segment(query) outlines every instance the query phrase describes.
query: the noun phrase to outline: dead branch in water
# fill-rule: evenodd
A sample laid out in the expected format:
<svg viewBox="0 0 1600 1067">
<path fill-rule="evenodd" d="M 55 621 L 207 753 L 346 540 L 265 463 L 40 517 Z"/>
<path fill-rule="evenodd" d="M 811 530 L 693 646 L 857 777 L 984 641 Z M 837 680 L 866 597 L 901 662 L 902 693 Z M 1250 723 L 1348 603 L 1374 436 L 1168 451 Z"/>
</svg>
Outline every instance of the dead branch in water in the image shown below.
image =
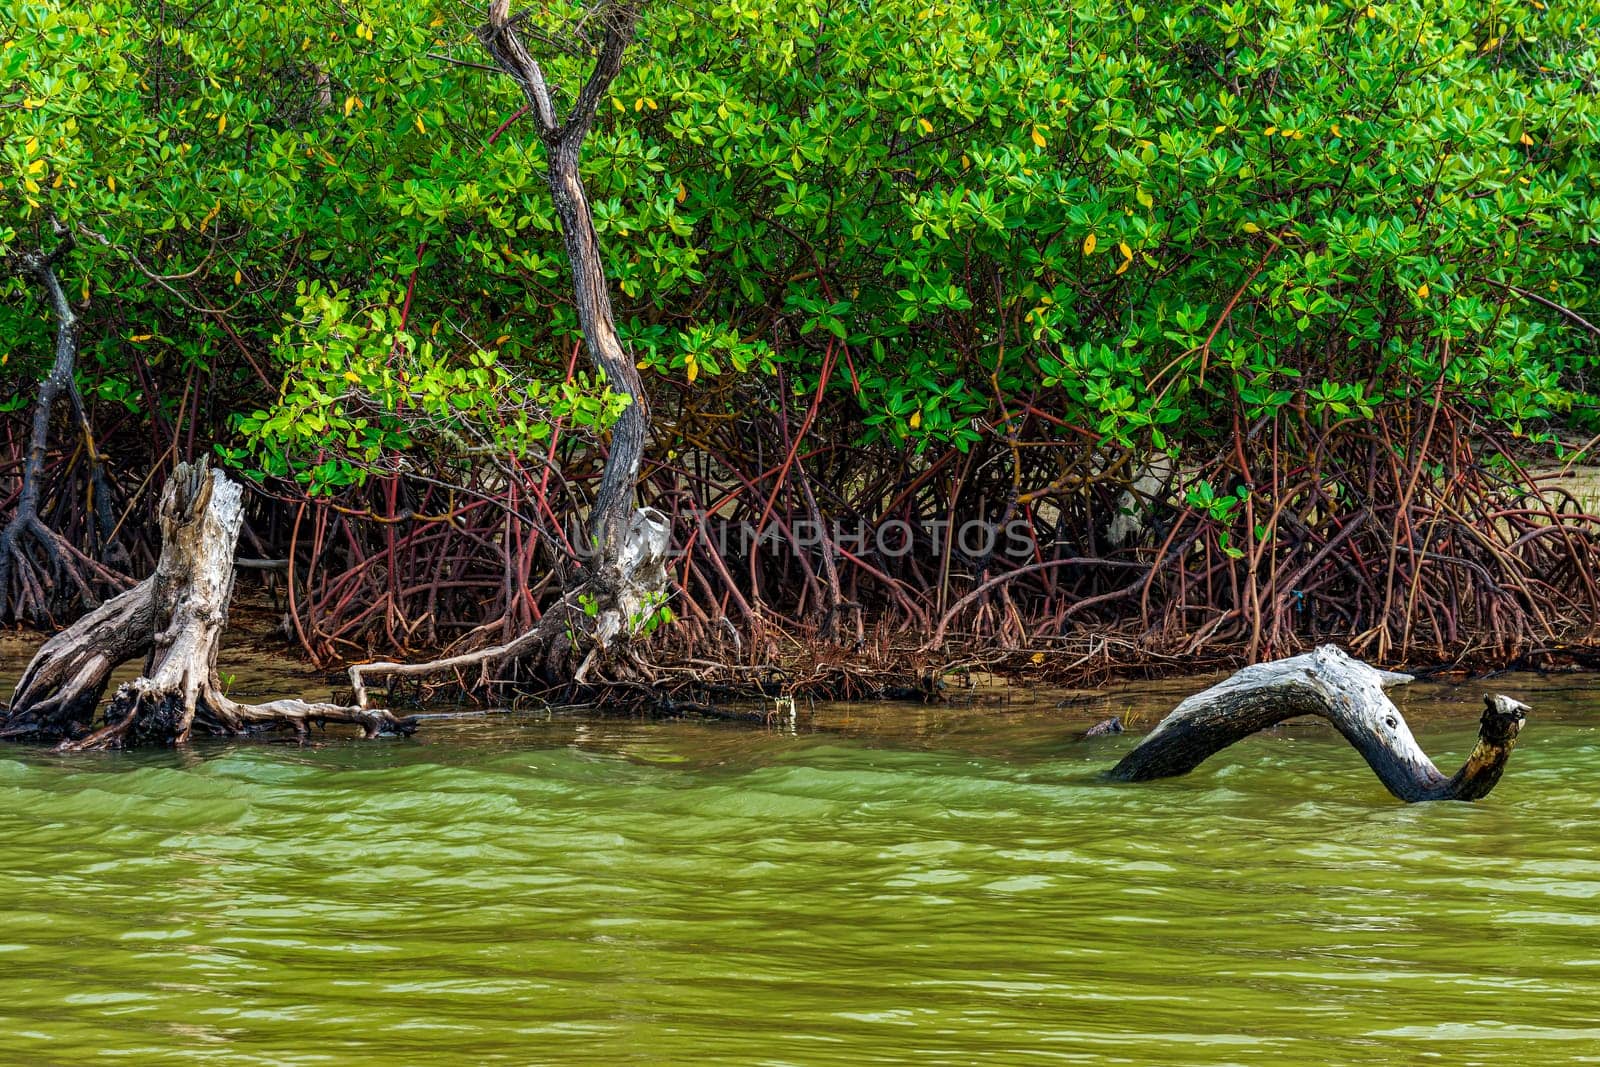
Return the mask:
<svg viewBox="0 0 1600 1067">
<path fill-rule="evenodd" d="M 1477 745 L 1462 768 L 1452 777 L 1441 773 L 1416 742 L 1398 708 L 1386 697 L 1385 688 L 1410 682 L 1410 676 L 1375 669 L 1330 645 L 1310 653 L 1247 667 L 1221 683 L 1186 699 L 1110 772 L 1111 777 L 1133 782 L 1185 774 L 1215 753 L 1252 734 L 1290 718 L 1309 714 L 1326 719 L 1358 750 L 1391 793 L 1403 801 L 1474 800 L 1488 795 L 1500 778 L 1524 721 L 1527 706 L 1504 695 L 1487 696 Z"/>
</svg>

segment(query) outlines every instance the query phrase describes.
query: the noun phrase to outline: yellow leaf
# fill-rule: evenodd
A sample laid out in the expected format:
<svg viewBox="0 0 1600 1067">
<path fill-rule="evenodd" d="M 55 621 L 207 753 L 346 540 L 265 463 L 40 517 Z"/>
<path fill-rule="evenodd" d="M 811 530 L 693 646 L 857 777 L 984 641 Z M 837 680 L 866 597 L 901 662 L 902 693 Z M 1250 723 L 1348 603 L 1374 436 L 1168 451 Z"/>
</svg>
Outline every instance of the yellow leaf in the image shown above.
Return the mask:
<svg viewBox="0 0 1600 1067">
<path fill-rule="evenodd" d="M 932 124 L 925 118 L 919 118 L 918 121 L 921 128 L 925 134 L 932 134 L 934 129 Z"/>
<path fill-rule="evenodd" d="M 236 270 L 233 276 L 233 283 L 237 286 L 242 284 L 242 271 Z"/>
<path fill-rule="evenodd" d="M 688 382 L 692 385 L 696 380 L 699 373 L 699 369 L 697 361 L 690 357 L 686 362 L 685 369 Z"/>
<path fill-rule="evenodd" d="M 426 134 L 426 128 L 420 116 L 414 118 L 414 123 L 420 135 L 421 134 Z"/>
<path fill-rule="evenodd" d="M 922 413 L 920 409 L 912 413 L 909 420 L 909 424 L 911 428 L 915 429 L 920 427 L 922 422 Z"/>
<path fill-rule="evenodd" d="M 37 174 L 43 171 L 45 164 L 43 159 L 35 159 L 28 164 L 26 171 L 29 174 Z"/>
<path fill-rule="evenodd" d="M 1275 134 L 1278 128 L 1275 125 L 1267 127 L 1264 131 L 1264 136 L 1271 136 Z"/>
<path fill-rule="evenodd" d="M 227 119 L 226 115 L 220 115 L 218 118 L 217 127 L 217 131 L 219 135 L 225 131 L 227 123 Z"/>
<path fill-rule="evenodd" d="M 1242 225 L 1244 232 L 1253 234 L 1260 232 L 1260 227 L 1256 224 L 1252 222 L 1247 222 Z"/>
<path fill-rule="evenodd" d="M 147 334 L 134 335 L 129 337 L 129 341 L 135 343 L 140 343 L 148 341 L 153 338 L 153 334 Z"/>
<path fill-rule="evenodd" d="M 198 228 L 199 232 L 203 234 L 209 225 L 216 217 L 220 211 L 220 200 L 218 200 L 202 220 Z"/>
<path fill-rule="evenodd" d="M 1126 259 L 1131 259 L 1133 255 L 1133 251 L 1126 241 L 1120 241 L 1117 248 Z"/>
<path fill-rule="evenodd" d="M 347 381 L 353 383 L 359 382 L 360 378 L 356 372 L 352 370 L 349 370 L 344 373 L 343 378 Z"/>
<path fill-rule="evenodd" d="M 646 97 L 643 101 L 645 106 L 652 110 L 657 110 L 658 106 L 654 99 Z"/>
<path fill-rule="evenodd" d="M 644 102 L 643 98 L 638 98 L 635 103 L 635 111 L 638 112 L 643 110 L 644 106 Z"/>
<path fill-rule="evenodd" d="M 1334 137 L 1338 138 L 1342 138 L 1342 133 L 1338 123 L 1334 123 L 1330 125 L 1330 130 Z"/>
<path fill-rule="evenodd" d="M 961 165 L 963 170 L 966 170 L 970 168 L 971 164 L 969 157 L 964 153 L 961 157 Z"/>
<path fill-rule="evenodd" d="M 51 184 L 51 188 L 59 188 L 63 183 L 64 177 L 64 173 L 58 173 Z"/>
<path fill-rule="evenodd" d="M 616 110 L 622 111 L 626 110 L 625 106 L 620 99 L 613 97 L 612 102 Z"/>
<path fill-rule="evenodd" d="M 1035 652 L 1031 657 L 1031 662 L 1036 665 L 1040 665 L 1044 663 L 1045 657 L 1043 652 Z"/>
<path fill-rule="evenodd" d="M 110 192 L 115 193 L 116 191 L 116 180 L 114 176 L 108 176 L 107 182 Z"/>
<path fill-rule="evenodd" d="M 1142 188 L 1136 190 L 1136 198 L 1139 203 L 1147 209 L 1153 209 L 1153 198 L 1151 194 Z"/>
<path fill-rule="evenodd" d="M 1115 270 L 1114 274 L 1119 275 L 1128 270 L 1132 262 L 1131 256 L 1130 258 L 1124 259 Z"/>
<path fill-rule="evenodd" d="M 353 93 L 346 98 L 344 105 L 344 113 L 345 117 L 349 117 L 353 110 L 358 105 L 358 99 Z"/>
<path fill-rule="evenodd" d="M 1482 52 L 1487 52 L 1492 50 L 1498 46 L 1501 40 L 1501 37 L 1492 37 L 1485 42 L 1481 49 Z"/>
<path fill-rule="evenodd" d="M 1097 243 L 1097 235 L 1092 232 L 1086 236 L 1082 246 L 1082 251 L 1085 256 L 1092 255 L 1095 250 Z"/>
<path fill-rule="evenodd" d="M 429 24 L 430 28 L 436 28 L 444 24 L 444 17 L 441 15 L 437 15 Z"/>
<path fill-rule="evenodd" d="M 681 180 L 678 184 L 676 196 L 676 202 L 682 204 L 686 200 L 687 192 L 686 186 Z"/>
<path fill-rule="evenodd" d="M 1525 132 L 1524 132 L 1519 139 L 1521 144 L 1525 146 L 1532 146 L 1534 143 L 1532 138 Z"/>
<path fill-rule="evenodd" d="M 1044 148 L 1047 142 L 1043 134 L 1038 126 L 1033 126 L 1031 134 L 1031 138 L 1033 142 L 1037 147 Z"/>
<path fill-rule="evenodd" d="M 1375 7 L 1369 4 L 1366 9 L 1365 13 L 1368 18 L 1375 18 L 1376 14 Z"/>
<path fill-rule="evenodd" d="M 1426 283 L 1422 283 L 1416 291 L 1416 295 L 1420 298 L 1425 299 L 1430 295 L 1430 286 Z"/>
<path fill-rule="evenodd" d="M 370 40 L 372 39 L 372 30 L 365 22 L 358 24 L 357 33 L 358 37 Z"/>
<path fill-rule="evenodd" d="M 25 148 L 26 154 L 30 157 L 38 153 L 39 145 L 39 138 L 33 135 L 26 143 Z"/>
<path fill-rule="evenodd" d="M 511 335 L 501 335 L 495 339 L 494 345 L 497 347 L 504 344 L 509 340 Z"/>
</svg>

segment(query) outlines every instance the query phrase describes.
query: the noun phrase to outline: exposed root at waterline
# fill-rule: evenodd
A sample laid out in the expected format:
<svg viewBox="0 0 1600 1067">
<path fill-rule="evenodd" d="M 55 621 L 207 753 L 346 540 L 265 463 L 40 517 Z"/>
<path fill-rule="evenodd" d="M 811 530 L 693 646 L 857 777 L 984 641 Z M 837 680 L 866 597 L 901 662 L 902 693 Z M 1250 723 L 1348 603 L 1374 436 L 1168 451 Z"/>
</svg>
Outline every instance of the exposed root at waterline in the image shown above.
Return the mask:
<svg viewBox="0 0 1600 1067">
<path fill-rule="evenodd" d="M 304 739 L 311 723 L 340 722 L 358 725 L 365 736 L 410 732 L 412 725 L 385 710 L 286 699 L 249 706 L 226 697 L 216 667 L 234 581 L 233 556 L 244 514 L 240 486 L 202 463 L 178 465 L 161 499 L 162 554 L 154 574 L 133 589 L 109 601 L 45 643 L 25 671 L 0 726 L 0 737 L 56 741 L 69 752 L 146 743 L 184 743 L 196 732 L 237 736 L 286 727 Z M 98 729 L 93 726 L 93 714 L 114 667 L 141 654 L 149 654 L 143 676 L 118 688 Z"/>
</svg>

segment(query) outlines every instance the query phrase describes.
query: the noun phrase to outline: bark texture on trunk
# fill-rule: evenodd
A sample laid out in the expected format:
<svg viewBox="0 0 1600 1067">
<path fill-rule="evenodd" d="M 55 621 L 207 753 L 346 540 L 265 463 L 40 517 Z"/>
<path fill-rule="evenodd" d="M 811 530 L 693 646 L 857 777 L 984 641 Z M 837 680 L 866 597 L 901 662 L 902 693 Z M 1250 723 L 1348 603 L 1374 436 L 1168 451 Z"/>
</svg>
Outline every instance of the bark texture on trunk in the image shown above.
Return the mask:
<svg viewBox="0 0 1600 1067">
<path fill-rule="evenodd" d="M 9 714 L 0 724 L 0 737 L 71 737 L 74 725 L 91 721 L 114 669 L 122 663 L 148 654 L 153 644 L 155 615 L 155 585 L 153 577 L 109 600 L 45 642 L 30 663 L 13 691 Z"/>
<path fill-rule="evenodd" d="M 1506 696 L 1487 695 L 1477 745 L 1462 768 L 1452 776 L 1443 775 L 1417 743 L 1402 715 L 1383 690 L 1410 681 L 1410 676 L 1375 669 L 1330 645 L 1310 653 L 1247 667 L 1221 683 L 1185 700 L 1109 773 L 1115 779 L 1141 781 L 1185 774 L 1215 753 L 1260 730 L 1297 716 L 1310 715 L 1326 719 L 1358 750 L 1391 793 L 1403 801 L 1472 800 L 1488 795 L 1500 778 L 1526 716 L 1527 706 Z"/>
<path fill-rule="evenodd" d="M 77 394 L 74 373 L 79 344 L 79 322 L 56 274 L 56 265 L 73 250 L 71 238 L 65 238 L 52 253 L 30 252 L 19 256 L 20 271 L 44 290 L 57 324 L 52 368 L 39 385 L 22 470 L 22 483 L 15 512 L 0 532 L 0 618 L 47 617 L 55 583 L 63 579 L 72 580 L 87 603 L 95 602 L 69 556 L 70 548 L 39 519 L 39 507 L 50 426 L 56 401 L 64 394 L 71 398 L 81 420 L 83 405 Z M 44 556 L 43 566 L 24 547 L 31 540 Z M 93 459 L 92 438 L 87 438 Z"/>
<path fill-rule="evenodd" d="M 604 0 L 592 14 L 604 33 L 592 70 L 565 120 L 560 119 L 540 65 L 531 55 L 505 2 L 490 5 L 488 23 L 478 29 L 479 39 L 492 58 L 522 89 L 546 152 L 546 176 L 572 274 L 573 297 L 591 364 L 603 373 L 611 389 L 631 400 L 612 428 L 612 442 L 589 522 L 599 567 L 614 565 L 621 553 L 634 512 L 634 490 L 646 441 L 649 415 L 641 377 L 617 335 L 600 245 L 580 171 L 581 149 L 601 99 L 622 68 L 624 54 L 634 38 L 641 5 L 630 0 Z"/>
<path fill-rule="evenodd" d="M 47 641 L 26 669 L 0 728 L 0 736 L 60 741 L 66 750 L 125 746 L 140 743 L 184 743 L 196 732 L 240 736 L 266 727 L 285 727 L 304 737 L 310 722 L 345 722 L 358 725 L 366 736 L 407 731 L 410 725 L 382 710 L 288 699 L 250 706 L 228 698 L 218 677 L 217 660 L 234 582 L 233 559 L 243 515 L 241 487 L 203 462 L 179 465 L 165 486 L 160 505 L 163 550 L 154 575 Z M 118 688 L 98 729 L 93 729 L 93 714 L 113 668 L 142 653 L 147 656 L 143 676 Z"/>
<path fill-rule="evenodd" d="M 590 561 L 580 582 L 545 613 L 537 626 L 502 645 L 422 663 L 372 662 L 351 667 L 350 676 L 358 704 L 366 705 L 369 678 L 419 678 L 453 672 L 466 688 L 477 689 L 492 683 L 491 669 L 501 663 L 543 655 L 547 676 L 568 670 L 571 680 L 583 684 L 593 666 L 636 632 L 646 616 L 664 600 L 669 581 L 665 567 L 671 530 L 669 518 L 651 508 L 635 508 L 635 490 L 650 421 L 642 379 L 617 334 L 601 250 L 580 170 L 581 149 L 599 103 L 622 68 L 624 55 L 634 37 L 641 5 L 633 0 L 603 0 L 585 18 L 604 31 L 592 67 L 565 120 L 559 115 L 540 64 L 531 55 L 506 0 L 495 0 L 488 8 L 488 22 L 476 30 L 479 41 L 492 58 L 521 88 L 546 153 L 546 178 L 572 274 L 573 298 L 590 362 L 613 391 L 630 399 L 611 429 L 611 442 L 589 519 Z"/>
</svg>

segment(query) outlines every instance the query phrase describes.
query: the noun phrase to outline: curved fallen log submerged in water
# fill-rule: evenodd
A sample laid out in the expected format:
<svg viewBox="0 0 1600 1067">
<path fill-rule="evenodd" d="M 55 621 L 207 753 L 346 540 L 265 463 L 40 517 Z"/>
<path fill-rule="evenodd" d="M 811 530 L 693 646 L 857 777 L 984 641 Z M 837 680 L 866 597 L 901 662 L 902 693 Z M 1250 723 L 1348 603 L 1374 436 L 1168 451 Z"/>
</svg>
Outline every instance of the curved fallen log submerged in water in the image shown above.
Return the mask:
<svg viewBox="0 0 1600 1067">
<path fill-rule="evenodd" d="M 1185 700 L 1109 773 L 1113 779 L 1140 781 L 1186 774 L 1216 752 L 1258 731 L 1296 716 L 1311 715 L 1326 719 L 1357 749 L 1392 794 L 1408 802 L 1439 800 L 1476 800 L 1488 794 L 1500 779 L 1529 707 L 1504 695 L 1486 696 L 1478 743 L 1462 768 L 1453 777 L 1442 774 L 1414 739 L 1402 715 L 1383 690 L 1411 681 L 1410 676 L 1378 670 L 1329 645 L 1313 652 L 1244 668 L 1223 682 Z"/>
<path fill-rule="evenodd" d="M 236 736 L 282 726 L 303 737 L 311 722 L 337 721 L 357 724 L 368 737 L 384 732 L 409 732 L 411 724 L 379 709 L 285 699 L 251 706 L 227 697 L 217 675 L 217 659 L 234 582 L 233 557 L 244 514 L 240 486 L 203 462 L 177 466 L 161 498 L 162 553 L 154 575 L 90 613 L 46 642 L 28 665 L 0 722 L 0 737 L 56 741 L 66 750 L 119 747 L 137 742 L 182 743 L 195 731 Z M 148 655 L 143 676 L 118 688 L 97 730 L 92 719 L 114 668 L 138 655 Z"/>
</svg>

